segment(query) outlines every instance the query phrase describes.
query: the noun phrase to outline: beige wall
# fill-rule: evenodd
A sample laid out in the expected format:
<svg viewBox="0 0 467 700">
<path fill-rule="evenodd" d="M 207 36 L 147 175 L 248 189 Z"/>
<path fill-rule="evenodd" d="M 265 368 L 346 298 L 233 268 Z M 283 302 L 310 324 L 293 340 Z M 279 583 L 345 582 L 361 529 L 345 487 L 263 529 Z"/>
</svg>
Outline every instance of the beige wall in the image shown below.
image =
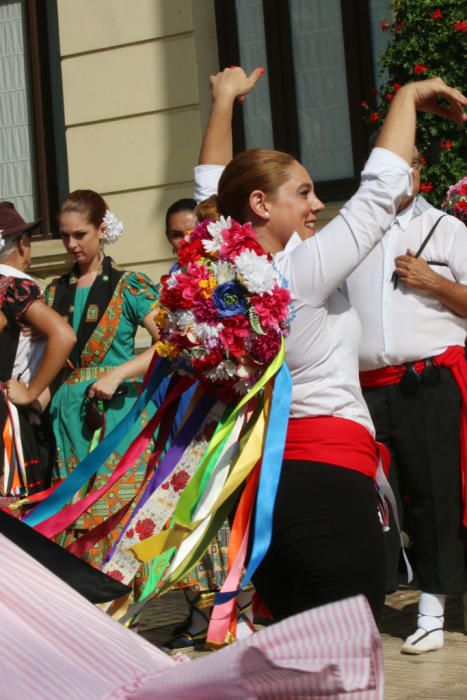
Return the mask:
<svg viewBox="0 0 467 700">
<path fill-rule="evenodd" d="M 111 208 L 124 222 L 125 232 L 120 241 L 107 249 L 117 262 L 126 268 L 143 271 L 156 281 L 167 269 L 173 257 L 164 235 L 164 212 L 175 199 L 192 195 L 192 169 L 197 157 L 202 131 L 206 122 L 210 103 L 208 75 L 218 69 L 217 46 L 213 0 L 58 0 L 59 28 L 70 189 L 91 188 L 101 193 Z M 71 266 L 59 240 L 49 240 L 35 243 L 33 273 L 46 281 Z M 329 214 L 336 208 L 332 204 Z"/>
<path fill-rule="evenodd" d="M 192 169 L 196 160 L 209 103 L 208 74 L 217 70 L 217 46 L 213 0 L 58 0 L 60 43 L 70 189 L 91 188 L 102 194 L 111 208 L 124 222 L 125 232 L 121 240 L 107 250 L 119 263 L 128 268 L 145 271 L 156 281 L 167 269 L 173 256 L 164 236 L 164 212 L 175 199 L 192 195 Z M 36 247 L 34 272 L 47 277 L 61 271 L 66 263 L 59 241 L 49 241 Z"/>
</svg>

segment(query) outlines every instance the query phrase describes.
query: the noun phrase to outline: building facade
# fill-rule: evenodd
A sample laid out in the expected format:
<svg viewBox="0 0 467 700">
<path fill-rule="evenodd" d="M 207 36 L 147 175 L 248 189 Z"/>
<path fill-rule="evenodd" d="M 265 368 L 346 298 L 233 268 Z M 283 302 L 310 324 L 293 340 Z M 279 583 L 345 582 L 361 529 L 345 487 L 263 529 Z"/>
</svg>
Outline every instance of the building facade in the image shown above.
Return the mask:
<svg viewBox="0 0 467 700">
<path fill-rule="evenodd" d="M 34 242 L 34 274 L 46 280 L 70 266 L 56 230 L 55 213 L 60 200 L 70 189 L 91 188 L 100 192 L 125 224 L 125 235 L 111 249 L 112 256 L 126 268 L 143 271 L 157 280 L 173 259 L 164 235 L 164 211 L 175 200 L 192 194 L 192 172 L 210 105 L 208 75 L 227 65 L 242 65 L 248 70 L 263 64 L 267 76 L 235 116 L 235 147 L 263 146 L 279 148 L 293 153 L 310 169 L 320 195 L 328 204 L 326 219 L 336 213 L 340 202 L 354 190 L 366 154 L 368 131 L 362 119 L 360 105 L 377 81 L 376 58 L 386 38 L 378 24 L 383 19 L 390 19 L 390 0 L 0 0 L 0 105 L 1 109 L 0 198 L 12 200 L 26 219 L 42 216 L 41 236 Z"/>
</svg>

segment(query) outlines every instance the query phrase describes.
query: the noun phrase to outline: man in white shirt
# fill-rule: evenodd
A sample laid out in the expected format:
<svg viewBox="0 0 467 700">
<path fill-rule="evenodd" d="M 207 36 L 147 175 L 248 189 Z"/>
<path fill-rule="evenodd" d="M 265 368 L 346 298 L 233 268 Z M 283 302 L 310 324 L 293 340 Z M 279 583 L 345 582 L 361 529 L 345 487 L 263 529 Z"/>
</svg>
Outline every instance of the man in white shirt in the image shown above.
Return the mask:
<svg viewBox="0 0 467 700">
<path fill-rule="evenodd" d="M 462 459 L 460 444 L 462 392 L 467 376 L 467 368 L 463 350 L 467 325 L 467 230 L 462 222 L 434 208 L 418 195 L 420 184 L 420 158 L 415 152 L 413 163 L 413 196 L 402 202 L 390 230 L 384 238 L 350 276 L 345 285 L 349 300 L 360 316 L 363 328 L 360 349 L 361 384 L 376 430 L 376 437 L 390 448 L 392 455 L 391 480 L 405 502 L 404 526 L 412 536 L 420 587 L 422 591 L 419 604 L 417 630 L 403 643 L 402 652 L 416 654 L 437 649 L 443 645 L 443 630 L 445 594 L 465 591 L 464 546 L 460 535 L 462 524 L 467 525 L 467 510 L 462 518 L 462 499 L 465 507 L 466 458 Z M 389 557 L 393 564 L 393 589 L 395 576 L 394 547 L 389 544 Z"/>
</svg>

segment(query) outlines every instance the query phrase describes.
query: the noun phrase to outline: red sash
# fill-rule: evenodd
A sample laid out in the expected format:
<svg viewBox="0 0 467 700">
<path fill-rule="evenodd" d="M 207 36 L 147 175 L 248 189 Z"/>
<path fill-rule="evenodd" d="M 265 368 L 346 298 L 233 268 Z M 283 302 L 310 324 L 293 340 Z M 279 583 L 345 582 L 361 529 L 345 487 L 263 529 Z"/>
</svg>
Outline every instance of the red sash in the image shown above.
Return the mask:
<svg viewBox="0 0 467 700">
<path fill-rule="evenodd" d="M 376 442 L 368 430 L 362 425 L 352 420 L 333 416 L 321 416 L 317 417 L 291 418 L 289 422 L 284 453 L 284 460 L 303 460 L 327 463 L 354 470 L 375 479 L 380 456 L 387 474 L 390 461 L 389 452 L 385 446 Z"/>
<path fill-rule="evenodd" d="M 459 388 L 462 399 L 461 423 L 460 436 L 461 472 L 462 482 L 461 487 L 464 507 L 463 512 L 463 525 L 467 528 L 467 363 L 465 357 L 465 350 L 463 346 L 450 346 L 443 353 L 432 359 L 435 365 L 449 368 Z M 378 369 L 360 373 L 361 387 L 366 388 L 372 388 L 392 385 L 399 382 L 405 371 L 405 365 L 389 366 Z M 414 364 L 416 371 L 420 373 L 425 365 L 424 361 L 419 361 Z"/>
</svg>

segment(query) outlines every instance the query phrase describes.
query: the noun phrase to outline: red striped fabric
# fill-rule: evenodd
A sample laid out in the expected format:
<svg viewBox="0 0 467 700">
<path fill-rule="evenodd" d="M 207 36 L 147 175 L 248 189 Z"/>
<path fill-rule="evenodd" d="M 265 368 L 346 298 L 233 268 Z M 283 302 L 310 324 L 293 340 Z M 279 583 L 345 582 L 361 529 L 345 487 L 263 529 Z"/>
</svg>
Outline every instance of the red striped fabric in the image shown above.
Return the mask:
<svg viewBox="0 0 467 700">
<path fill-rule="evenodd" d="M 380 639 L 368 605 L 363 597 L 352 598 L 297 615 L 223 649 L 188 663 L 169 657 L 101 612 L 6 538 L 0 535 L 0 616 L 1 622 L 0 697 L 11 700 L 183 700 L 277 698 L 352 698 L 356 700 L 383 700 L 383 665 Z"/>
</svg>

